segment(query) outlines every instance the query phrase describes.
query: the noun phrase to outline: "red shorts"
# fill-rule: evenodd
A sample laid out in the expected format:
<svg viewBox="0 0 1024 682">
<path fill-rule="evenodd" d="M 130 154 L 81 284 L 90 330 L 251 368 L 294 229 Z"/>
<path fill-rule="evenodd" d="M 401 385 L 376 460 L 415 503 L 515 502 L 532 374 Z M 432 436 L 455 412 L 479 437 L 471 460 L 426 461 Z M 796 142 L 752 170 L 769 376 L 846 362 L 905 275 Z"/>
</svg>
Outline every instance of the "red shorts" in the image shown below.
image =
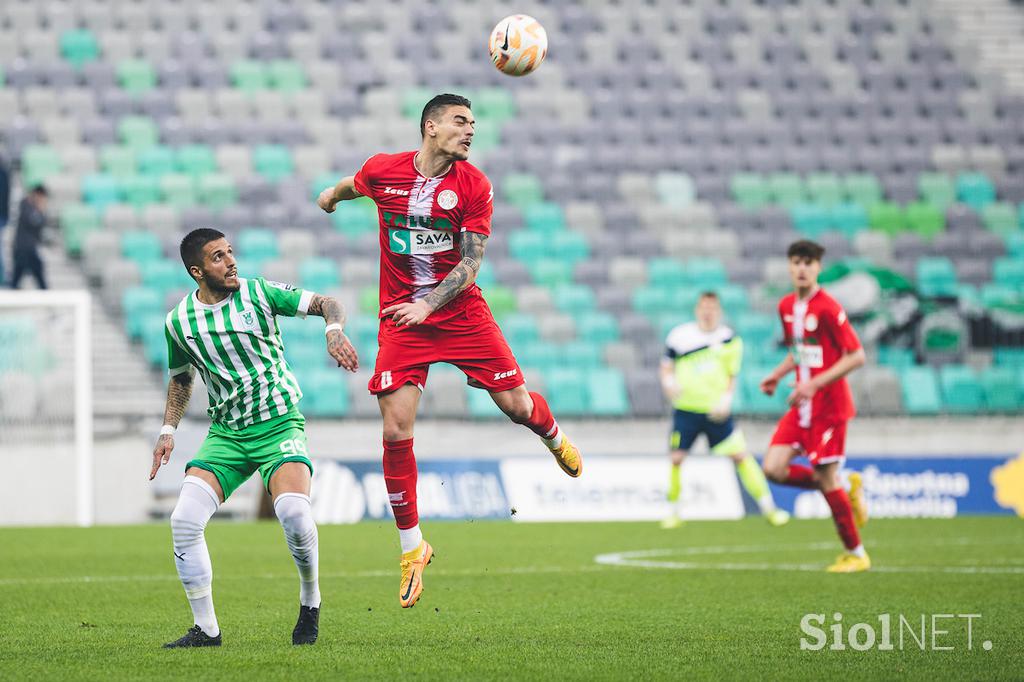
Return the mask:
<svg viewBox="0 0 1024 682">
<path fill-rule="evenodd" d="M 834 421 L 812 420 L 810 428 L 802 428 L 799 423 L 799 411 L 794 409 L 787 412 L 780 420 L 771 441 L 771 445 L 788 445 L 800 451 L 808 457 L 812 465 L 816 466 L 843 461 L 845 457 L 846 420 Z"/>
<path fill-rule="evenodd" d="M 465 373 L 471 386 L 497 392 L 513 389 L 525 383 L 522 373 L 502 333 L 482 297 L 473 297 L 461 304 L 462 310 L 446 316 L 442 321 L 432 324 L 429 316 L 423 324 L 398 328 L 390 317 L 381 319 L 378 336 L 379 350 L 376 360 L 375 371 L 368 384 L 369 393 L 376 395 L 392 392 L 406 384 L 416 385 L 422 390 L 426 383 L 430 364 L 440 362 L 452 363 Z"/>
</svg>

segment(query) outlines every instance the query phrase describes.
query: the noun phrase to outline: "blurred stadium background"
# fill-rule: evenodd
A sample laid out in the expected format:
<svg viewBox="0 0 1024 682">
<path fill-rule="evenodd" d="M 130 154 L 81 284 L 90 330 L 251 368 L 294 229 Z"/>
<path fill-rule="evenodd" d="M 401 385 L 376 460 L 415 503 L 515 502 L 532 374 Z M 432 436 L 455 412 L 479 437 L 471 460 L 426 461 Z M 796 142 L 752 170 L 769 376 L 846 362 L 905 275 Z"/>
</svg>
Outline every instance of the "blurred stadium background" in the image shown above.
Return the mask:
<svg viewBox="0 0 1024 682">
<path fill-rule="evenodd" d="M 954 471 L 963 457 L 1016 455 L 1024 442 L 1024 51 L 1024 7 L 1004 0 L 804 1 L 529 2 L 513 8 L 486 2 L 87 2 L 7 0 L 0 7 L 0 132 L 14 179 L 13 201 L 37 182 L 48 186 L 58 241 L 44 254 L 52 288 L 90 291 L 96 521 L 136 522 L 168 513 L 180 479 L 166 471 L 152 488 L 143 483 L 165 396 L 163 316 L 191 285 L 177 257 L 177 242 L 188 228 L 213 225 L 228 233 L 241 259 L 240 272 L 294 283 L 343 300 L 364 370 L 352 377 L 329 365 L 319 324 L 283 320 L 288 357 L 301 380 L 312 451 L 320 457 L 372 461 L 379 457 L 379 416 L 365 388 L 376 348 L 378 222 L 371 202 L 347 202 L 329 217 L 314 205 L 316 193 L 374 153 L 416 148 L 420 108 L 432 94 L 449 90 L 471 97 L 478 124 L 471 160 L 489 175 L 495 186 L 494 231 L 479 282 L 522 366 L 589 454 L 663 457 L 668 426 L 656 370 L 668 328 L 689 318 L 699 291 L 716 289 L 747 350 L 736 409 L 756 451 L 762 449 L 783 403 L 758 393 L 757 382 L 781 357 L 774 304 L 788 286 L 784 245 L 804 234 L 828 247 L 825 283 L 846 306 L 869 351 L 870 364 L 851 378 L 861 415 L 848 437 L 851 454 L 875 457 L 951 455 Z M 75 485 L 68 425 L 74 415 L 68 332 L 51 317 L 4 306 L 0 311 L 0 445 L 10 478 L 27 482 L 5 499 L 0 524 L 72 522 L 72 503 L 37 504 L 43 486 Z M 468 388 L 454 367 L 432 370 L 416 440 L 421 459 L 497 458 L 536 454 L 536 442 L 503 422 L 485 393 Z M 505 10 L 528 12 L 547 27 L 550 57 L 536 73 L 520 80 L 501 75 L 487 62 L 486 37 Z M 183 462 L 205 432 L 205 397 L 198 387 L 175 454 Z M 226 507 L 241 517 L 256 513 L 257 485 Z M 8 258 L 15 215 L 2 244 Z M 1007 512 L 989 497 L 986 510 Z"/>
</svg>

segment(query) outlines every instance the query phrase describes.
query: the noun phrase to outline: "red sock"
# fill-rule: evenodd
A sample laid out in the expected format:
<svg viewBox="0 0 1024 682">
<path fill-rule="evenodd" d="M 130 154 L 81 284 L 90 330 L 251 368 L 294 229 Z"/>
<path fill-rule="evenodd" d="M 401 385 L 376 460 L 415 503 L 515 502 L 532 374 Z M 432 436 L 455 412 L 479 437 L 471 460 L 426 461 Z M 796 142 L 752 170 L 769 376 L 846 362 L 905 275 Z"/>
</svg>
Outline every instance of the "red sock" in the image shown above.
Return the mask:
<svg viewBox="0 0 1024 682">
<path fill-rule="evenodd" d="M 813 470 L 809 467 L 797 464 L 789 465 L 787 478 L 784 484 L 796 487 L 808 489 L 815 489 L 818 487 L 814 479 Z"/>
<path fill-rule="evenodd" d="M 851 506 L 846 489 L 840 487 L 824 494 L 825 498 L 829 505 L 839 534 L 847 550 L 852 550 L 860 545 L 859 534 L 855 524 Z"/>
<path fill-rule="evenodd" d="M 383 463 L 384 477 L 397 527 L 404 530 L 418 525 L 418 515 L 416 489 L 417 479 L 417 467 L 413 450 L 413 438 L 399 441 L 383 441 L 384 450 Z"/>
<path fill-rule="evenodd" d="M 533 401 L 533 409 L 530 417 L 525 425 L 541 438 L 550 439 L 554 439 L 558 436 L 559 430 L 557 423 L 554 418 L 546 401 L 543 396 L 535 392 L 529 393 Z"/>
</svg>

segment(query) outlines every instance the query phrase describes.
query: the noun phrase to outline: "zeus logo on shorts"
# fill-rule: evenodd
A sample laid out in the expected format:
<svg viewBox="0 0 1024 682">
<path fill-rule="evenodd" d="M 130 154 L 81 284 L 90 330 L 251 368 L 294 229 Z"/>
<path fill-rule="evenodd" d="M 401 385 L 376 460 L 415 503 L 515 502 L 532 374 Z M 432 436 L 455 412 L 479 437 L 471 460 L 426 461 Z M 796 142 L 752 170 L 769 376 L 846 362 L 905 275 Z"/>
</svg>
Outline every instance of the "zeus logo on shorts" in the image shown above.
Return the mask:
<svg viewBox="0 0 1024 682">
<path fill-rule="evenodd" d="M 389 243 L 391 251 L 397 254 L 414 255 L 439 253 L 452 250 L 454 246 L 453 236 L 450 232 L 435 230 L 389 230 Z"/>
<path fill-rule="evenodd" d="M 512 377 L 518 374 L 518 369 L 514 369 L 509 371 L 501 372 L 496 372 L 494 375 L 493 380 L 498 380 Z"/>
</svg>

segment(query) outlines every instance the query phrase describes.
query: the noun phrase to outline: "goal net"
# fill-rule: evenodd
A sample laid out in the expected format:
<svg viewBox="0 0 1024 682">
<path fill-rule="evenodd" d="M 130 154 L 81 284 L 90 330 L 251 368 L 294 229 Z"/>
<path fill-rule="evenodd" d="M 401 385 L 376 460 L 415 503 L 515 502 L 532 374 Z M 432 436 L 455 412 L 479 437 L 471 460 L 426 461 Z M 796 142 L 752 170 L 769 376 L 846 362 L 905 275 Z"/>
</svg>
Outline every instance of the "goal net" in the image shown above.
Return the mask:
<svg viewBox="0 0 1024 682">
<path fill-rule="evenodd" d="M 85 291 L 0 291 L 0 452 L 7 492 L 0 497 L 0 525 L 89 525 L 93 524 L 92 391 L 90 294 Z"/>
</svg>

